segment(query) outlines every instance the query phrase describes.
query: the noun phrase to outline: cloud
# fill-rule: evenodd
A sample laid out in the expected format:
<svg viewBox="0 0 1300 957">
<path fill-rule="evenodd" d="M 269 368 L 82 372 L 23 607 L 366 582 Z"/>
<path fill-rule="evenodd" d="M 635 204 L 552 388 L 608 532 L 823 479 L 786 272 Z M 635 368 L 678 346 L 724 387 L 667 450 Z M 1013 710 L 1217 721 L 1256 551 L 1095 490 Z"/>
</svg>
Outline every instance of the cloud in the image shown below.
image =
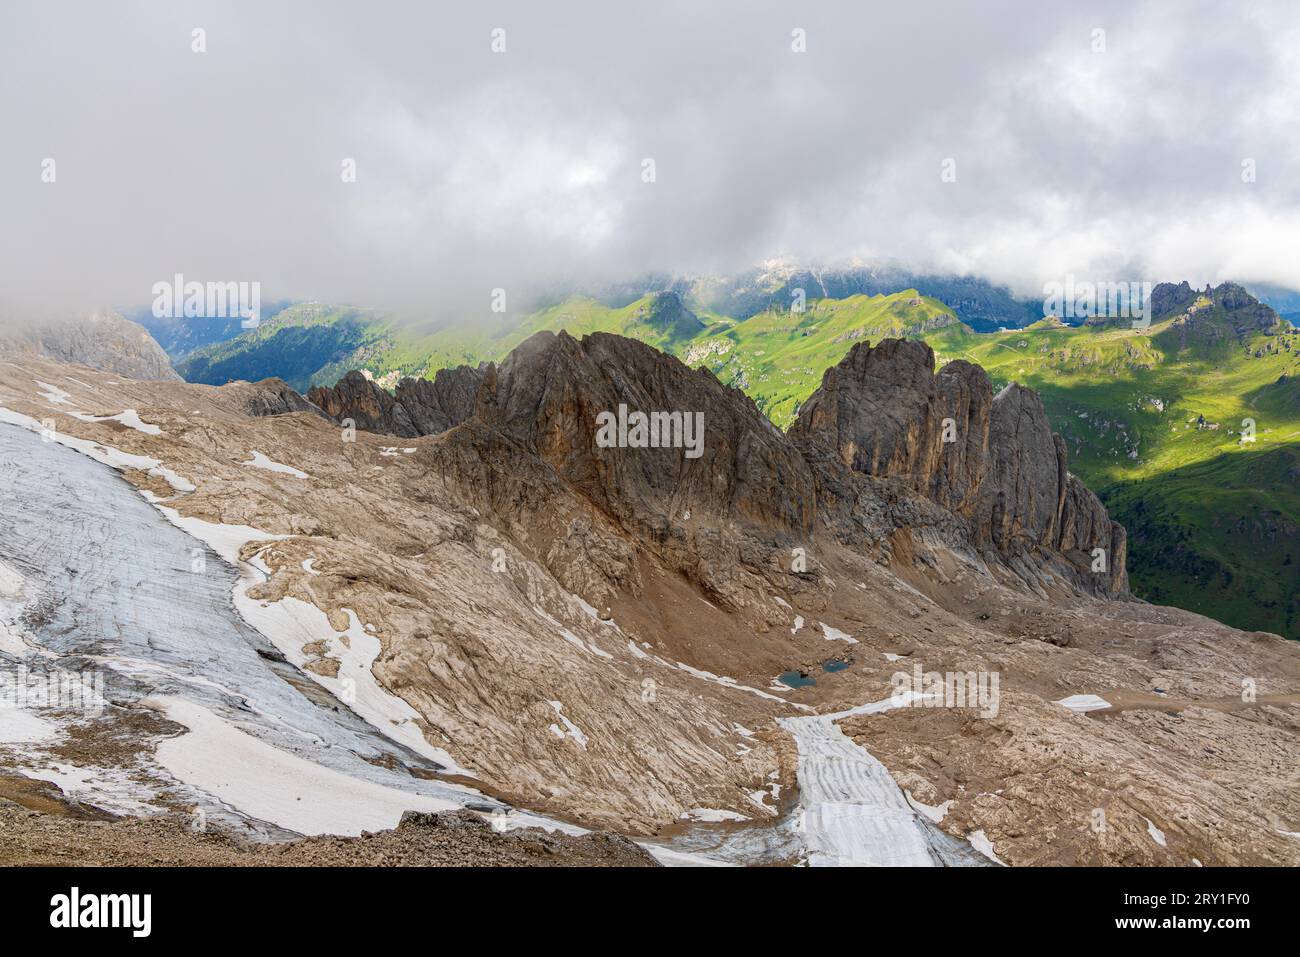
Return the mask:
<svg viewBox="0 0 1300 957">
<path fill-rule="evenodd" d="M 1084 9 L 1030 2 L 871 4 L 743 2 L 413 4 L 17 3 L 0 13 L 0 303 L 15 315 L 148 304 L 152 284 L 181 271 L 188 279 L 261 281 L 264 299 L 302 297 L 379 306 L 428 320 L 489 318 L 492 289 L 506 288 L 516 306 L 539 290 L 596 284 L 655 271 L 702 272 L 742 268 L 773 254 L 822 263 L 858 257 L 982 275 L 1034 297 L 1046 280 L 1063 277 L 1264 281 L 1300 289 L 1300 260 L 1290 253 L 1300 232 L 1300 16 L 1293 3 L 1105 2 Z M 505 29 L 506 53 L 491 52 L 492 29 Z M 206 53 L 191 52 L 193 29 L 206 30 Z M 806 30 L 807 52 L 791 51 L 793 29 Z M 56 161 L 56 182 L 40 181 L 44 159 Z M 356 183 L 341 180 L 344 160 L 356 160 Z M 955 160 L 956 181 L 943 182 L 940 164 Z M 643 181 L 644 160 L 654 160 L 655 181 Z"/>
</svg>

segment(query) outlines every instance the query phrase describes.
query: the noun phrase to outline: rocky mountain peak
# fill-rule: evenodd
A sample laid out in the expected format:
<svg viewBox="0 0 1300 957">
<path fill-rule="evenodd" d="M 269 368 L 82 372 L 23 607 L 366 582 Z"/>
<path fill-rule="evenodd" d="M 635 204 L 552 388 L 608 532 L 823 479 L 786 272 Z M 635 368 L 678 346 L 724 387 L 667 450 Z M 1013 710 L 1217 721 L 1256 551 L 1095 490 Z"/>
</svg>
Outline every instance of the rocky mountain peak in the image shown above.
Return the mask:
<svg viewBox="0 0 1300 957">
<path fill-rule="evenodd" d="M 935 356 L 927 344 L 905 340 L 886 340 L 876 347 L 859 342 L 838 366 L 826 371 L 821 388 L 805 403 L 789 435 L 802 448 L 859 475 L 895 481 L 965 520 L 969 545 L 977 550 L 991 546 L 1006 560 L 1016 565 L 1037 563 L 1036 553 L 1045 548 L 1066 559 L 1060 568 L 1073 576 L 1080 587 L 1114 593 L 1126 593 L 1126 538 L 1123 527 L 1111 521 L 1102 503 L 1068 471 L 1065 443 L 1053 433 L 1038 393 L 1013 383 L 994 396 L 987 374 L 979 367 L 959 359 L 934 372 Z"/>
<path fill-rule="evenodd" d="M 180 381 L 181 377 L 174 371 L 165 352 L 143 327 L 112 311 L 99 311 L 76 319 L 61 321 L 41 328 L 29 337 L 36 350 L 47 357 L 60 361 L 71 362 L 134 379 L 149 381 Z"/>
<path fill-rule="evenodd" d="M 814 497 L 811 476 L 798 454 L 744 393 L 722 385 L 710 371 L 694 369 L 640 341 L 598 332 L 578 340 L 565 333 L 541 332 L 522 343 L 483 384 L 477 412 L 480 420 L 533 450 L 565 480 L 609 513 L 636 525 L 652 514 L 668 518 L 687 511 L 740 519 L 789 531 L 810 527 Z M 637 434 L 634 413 L 647 416 L 645 436 Z M 613 422 L 614 434 L 601 435 L 603 421 Z"/>
<path fill-rule="evenodd" d="M 1243 286 L 1232 282 L 1225 282 L 1216 287 L 1207 285 L 1204 291 L 1198 293 L 1185 281 L 1179 284 L 1162 283 L 1153 288 L 1151 299 L 1151 313 L 1156 322 L 1172 318 L 1177 319 L 1175 332 L 1184 343 L 1215 343 L 1227 337 L 1242 339 L 1275 326 L 1279 321 L 1277 313 L 1248 292 Z"/>
</svg>

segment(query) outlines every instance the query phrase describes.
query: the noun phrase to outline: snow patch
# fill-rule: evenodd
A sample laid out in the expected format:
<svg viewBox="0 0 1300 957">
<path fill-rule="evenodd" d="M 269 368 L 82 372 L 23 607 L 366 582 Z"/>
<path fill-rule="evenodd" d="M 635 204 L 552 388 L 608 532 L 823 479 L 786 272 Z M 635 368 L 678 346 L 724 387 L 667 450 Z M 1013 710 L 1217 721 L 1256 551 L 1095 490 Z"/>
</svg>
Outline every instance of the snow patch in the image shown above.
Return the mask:
<svg viewBox="0 0 1300 957">
<path fill-rule="evenodd" d="M 343 608 L 349 623 L 346 631 L 336 633 L 325 613 L 315 605 L 290 596 L 275 602 L 262 602 L 249 598 L 246 593 L 251 582 L 244 578 L 235 589 L 234 604 L 241 616 L 276 646 L 294 666 L 345 703 L 364 720 L 388 738 L 447 768 L 450 773 L 473 776 L 473 772 L 460 767 L 449 753 L 428 743 L 420 727 L 423 718 L 405 700 L 383 688 L 373 674 L 372 668 L 382 649 L 379 639 L 366 631 L 352 610 Z M 304 667 L 308 659 L 303 647 L 318 641 L 326 642 L 329 656 L 341 662 L 336 676 L 320 675 Z M 256 556 L 248 564 L 264 575 L 267 567 Z"/>
<path fill-rule="evenodd" d="M 76 801 L 92 804 L 112 813 L 131 815 L 148 815 L 157 813 L 157 808 L 151 803 L 157 794 L 133 780 L 128 771 L 118 768 L 82 767 L 55 762 L 44 768 L 16 768 L 18 772 L 31 779 L 46 781 L 56 785 L 64 794 Z M 138 795 L 142 800 L 132 799 L 131 794 Z"/>
<path fill-rule="evenodd" d="M 923 803 L 914 798 L 909 791 L 904 791 L 904 795 L 911 806 L 929 820 L 936 824 L 941 823 L 954 803 L 953 799 L 946 800 L 938 805 L 931 806 Z"/>
<path fill-rule="evenodd" d="M 0 744 L 31 744 L 49 741 L 58 735 L 58 727 L 54 722 L 39 716 L 24 708 L 2 707 L 0 711 Z"/>
<path fill-rule="evenodd" d="M 694 668 L 681 662 L 677 662 L 677 668 L 695 677 L 737 690 L 745 691 L 770 700 L 778 701 L 809 712 L 813 710 L 808 706 L 790 703 L 775 695 L 765 691 L 736 683 L 735 679 L 720 677 L 709 672 Z"/>
<path fill-rule="evenodd" d="M 127 409 L 122 412 L 112 416 L 95 416 L 77 411 L 71 411 L 67 414 L 81 421 L 92 423 L 115 421 L 125 426 L 145 434 L 154 436 L 162 434 L 162 429 L 157 426 L 143 422 L 135 409 Z"/>
<path fill-rule="evenodd" d="M 563 704 L 557 700 L 552 700 L 548 702 L 555 711 L 560 720 L 565 725 L 565 730 L 561 731 L 556 724 L 550 724 L 550 729 L 560 737 L 570 736 L 584 751 L 587 747 L 588 741 L 586 735 L 562 712 Z"/>
<path fill-rule="evenodd" d="M 47 432 L 40 422 L 30 417 L 0 406 L 0 423 L 12 424 L 33 431 L 119 471 L 135 469 L 163 479 L 177 492 L 193 492 L 197 487 L 170 470 L 162 466 L 159 460 L 146 456 L 126 453 L 112 447 L 71 436 L 58 431 Z"/>
<path fill-rule="evenodd" d="M 33 380 L 43 391 L 37 394 L 46 399 L 50 404 L 69 404 L 70 394 L 56 386 L 44 382 L 40 380 Z"/>
<path fill-rule="evenodd" d="M 732 821 L 749 821 L 748 817 L 733 811 L 724 809 L 697 808 L 684 812 L 680 819 L 700 822 L 713 823 Z"/>
<path fill-rule="evenodd" d="M 967 838 L 972 847 L 991 860 L 1001 865 L 1006 866 L 997 856 L 993 844 L 982 829 L 978 829 L 968 833 Z"/>
<path fill-rule="evenodd" d="M 1112 705 L 1107 701 L 1096 694 L 1078 694 L 1054 702 L 1076 713 L 1085 713 L 1090 711 L 1108 709 Z"/>
<path fill-rule="evenodd" d="M 857 640 L 846 633 L 825 623 L 821 623 L 821 627 L 826 640 L 834 640 L 843 641 L 852 644 L 858 643 Z"/>
<path fill-rule="evenodd" d="M 189 733 L 160 742 L 156 754 L 159 763 L 183 782 L 208 793 L 245 814 L 306 835 L 334 834 L 356 836 L 363 832 L 394 828 L 405 810 L 436 812 L 459 808 L 458 803 L 421 794 L 409 793 L 352 777 L 314 763 L 260 741 L 197 704 L 174 698 L 150 699 L 170 719 L 189 728 Z"/>
<path fill-rule="evenodd" d="M 308 474 L 296 468 L 272 460 L 258 450 L 250 450 L 251 460 L 239 463 L 245 466 L 254 467 L 273 472 L 291 475 L 300 479 L 310 479 Z"/>
</svg>

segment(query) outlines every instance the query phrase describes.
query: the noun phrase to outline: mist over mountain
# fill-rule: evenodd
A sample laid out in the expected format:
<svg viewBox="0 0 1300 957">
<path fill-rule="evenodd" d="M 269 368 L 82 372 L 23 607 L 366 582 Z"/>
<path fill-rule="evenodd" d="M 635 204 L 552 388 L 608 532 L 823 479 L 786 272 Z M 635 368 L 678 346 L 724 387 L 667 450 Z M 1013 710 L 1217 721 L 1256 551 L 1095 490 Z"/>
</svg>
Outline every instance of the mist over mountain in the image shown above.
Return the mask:
<svg viewBox="0 0 1300 957">
<path fill-rule="evenodd" d="M 1083 9 L 1004 0 L 932 10 L 833 3 L 798 12 L 778 3 L 665 4 L 654 15 L 563 1 L 557 4 L 503 3 L 491 19 L 462 7 L 358 18 L 344 5 L 142 4 L 148 30 L 100 5 L 84 3 L 70 20 L 43 3 L 10 4 L 0 42 L 6 91 L 57 61 L 68 80 L 0 98 L 0 127 L 19 148 L 0 152 L 0 306 L 13 312 L 127 310 L 150 300 L 150 286 L 179 272 L 197 281 L 260 281 L 268 298 L 355 304 L 430 325 L 454 321 L 492 322 L 493 289 L 506 289 L 514 312 L 555 290 L 583 290 L 651 272 L 673 276 L 734 275 L 771 256 L 806 264 L 898 260 L 916 277 L 982 277 L 1017 298 L 1036 298 L 1044 282 L 1063 278 L 1266 282 L 1300 290 L 1293 240 L 1300 224 L 1295 68 L 1299 26 L 1290 4 L 1173 3 L 1106 0 Z M 938 296 L 965 316 L 999 322 L 1003 308 L 959 286 Z M 193 147 L 227 136 L 249 147 L 231 151 Z M 194 29 L 204 29 L 205 52 L 192 50 Z M 504 30 L 504 51 L 493 52 L 493 29 Z"/>
</svg>

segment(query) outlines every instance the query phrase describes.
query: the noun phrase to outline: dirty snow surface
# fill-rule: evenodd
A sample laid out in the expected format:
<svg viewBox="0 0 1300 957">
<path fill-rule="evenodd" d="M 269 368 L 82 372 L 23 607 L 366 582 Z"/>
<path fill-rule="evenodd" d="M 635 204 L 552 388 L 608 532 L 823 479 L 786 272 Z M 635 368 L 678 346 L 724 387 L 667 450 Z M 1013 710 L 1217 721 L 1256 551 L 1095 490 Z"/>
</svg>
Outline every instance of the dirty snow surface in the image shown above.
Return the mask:
<svg viewBox="0 0 1300 957">
<path fill-rule="evenodd" d="M 159 751 L 164 774 L 173 775 L 209 813 L 300 833 L 358 833 L 362 827 L 394 826 L 401 810 L 473 805 L 488 810 L 505 806 L 467 787 L 413 776 L 409 769 L 438 770 L 435 762 L 383 734 L 328 693 L 309 694 L 301 674 L 281 657 L 270 641 L 238 615 L 231 600 L 240 572 L 201 542 L 172 524 L 108 466 L 15 424 L 0 424 L 0 500 L 22 504 L 0 509 L 0 554 L 8 628 L 16 628 L 16 612 L 25 610 L 22 638 L 0 642 L 0 667 L 14 668 L 24 659 L 71 672 L 92 668 L 104 672 L 105 698 L 127 706 L 158 709 L 189 729 Z M 2 738 L 38 743 L 60 733 L 46 713 L 6 721 Z M 304 800 L 281 799 L 261 792 L 296 779 Z M 195 550 L 207 554 L 202 573 L 192 572 Z M 312 798 L 326 793 L 339 795 L 328 805 Z"/>
</svg>

